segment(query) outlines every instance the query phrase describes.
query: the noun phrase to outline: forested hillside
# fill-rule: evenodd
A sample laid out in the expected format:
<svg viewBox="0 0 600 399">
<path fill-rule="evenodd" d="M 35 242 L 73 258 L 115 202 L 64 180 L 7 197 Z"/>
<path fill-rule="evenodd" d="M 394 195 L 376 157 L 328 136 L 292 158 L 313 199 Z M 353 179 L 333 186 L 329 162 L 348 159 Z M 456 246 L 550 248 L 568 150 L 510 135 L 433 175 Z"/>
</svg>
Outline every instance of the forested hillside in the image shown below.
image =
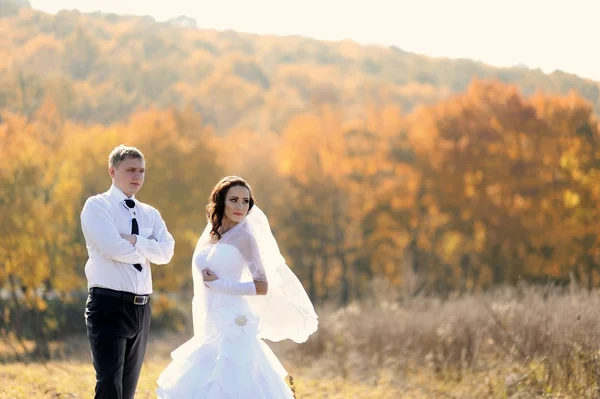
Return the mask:
<svg viewBox="0 0 600 399">
<path fill-rule="evenodd" d="M 225 174 L 238 174 L 250 181 L 259 204 L 268 215 L 284 256 L 315 302 L 345 304 L 369 296 L 381 282 L 408 297 L 421 293 L 446 296 L 486 291 L 492 287 L 529 282 L 575 283 L 590 290 L 600 284 L 600 211 L 600 140 L 598 83 L 561 73 L 549 75 L 523 69 L 498 69 L 465 60 L 434 60 L 395 48 L 363 47 L 350 42 L 328 43 L 297 37 L 269 37 L 180 27 L 184 20 L 158 23 L 149 18 L 65 12 L 52 16 L 3 0 L 0 21 L 0 289 L 0 333 L 36 339 L 41 356 L 48 350 L 44 341 L 81 328 L 81 296 L 86 288 L 84 269 L 87 255 L 79 218 L 85 199 L 110 187 L 106 158 L 113 147 L 122 143 L 138 146 L 147 157 L 147 178 L 138 198 L 158 208 L 176 240 L 175 256 L 169 265 L 153 267 L 155 326 L 182 327 L 176 312 L 168 311 L 177 297 L 187 304 L 191 295 L 190 262 L 197 240 L 206 223 L 204 210 L 211 187 Z"/>
<path fill-rule="evenodd" d="M 293 115 L 310 109 L 316 103 L 330 103 L 340 107 L 348 118 L 363 115 L 364 104 L 394 103 L 407 112 L 422 103 L 433 103 L 454 93 L 464 91 L 473 77 L 488 78 L 518 85 L 526 96 L 537 90 L 564 94 L 573 89 L 600 109 L 600 92 L 598 83 L 560 72 L 549 75 L 524 68 L 495 68 L 468 60 L 434 59 L 403 51 L 397 47 L 361 46 L 353 42 L 325 42 L 299 37 L 275 37 L 187 28 L 156 22 L 151 18 L 101 14 L 85 15 L 73 10 L 51 15 L 27 8 L 15 11 L 5 4 L 14 4 L 15 0 L 5 0 L 0 20 L 0 109 L 7 109 L 30 116 L 38 109 L 45 97 L 51 97 L 65 117 L 82 122 L 107 124 L 124 119 L 135 110 L 153 105 L 162 107 L 191 105 L 220 133 L 236 129 L 249 129 L 260 132 L 281 130 Z"/>
</svg>

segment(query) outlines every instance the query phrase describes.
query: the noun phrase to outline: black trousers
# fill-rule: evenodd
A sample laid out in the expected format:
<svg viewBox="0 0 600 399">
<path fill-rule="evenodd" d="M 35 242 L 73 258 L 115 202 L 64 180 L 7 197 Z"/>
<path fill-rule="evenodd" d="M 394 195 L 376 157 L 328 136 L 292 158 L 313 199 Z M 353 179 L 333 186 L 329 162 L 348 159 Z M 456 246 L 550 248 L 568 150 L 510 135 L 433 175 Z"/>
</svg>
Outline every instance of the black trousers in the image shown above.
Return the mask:
<svg viewBox="0 0 600 399">
<path fill-rule="evenodd" d="M 138 305 L 123 299 L 91 292 L 88 297 L 84 314 L 86 320 L 87 334 L 90 344 L 93 363 L 96 373 L 95 399 L 133 399 L 139 378 L 145 354 L 151 318 L 150 302 L 144 305 Z"/>
</svg>

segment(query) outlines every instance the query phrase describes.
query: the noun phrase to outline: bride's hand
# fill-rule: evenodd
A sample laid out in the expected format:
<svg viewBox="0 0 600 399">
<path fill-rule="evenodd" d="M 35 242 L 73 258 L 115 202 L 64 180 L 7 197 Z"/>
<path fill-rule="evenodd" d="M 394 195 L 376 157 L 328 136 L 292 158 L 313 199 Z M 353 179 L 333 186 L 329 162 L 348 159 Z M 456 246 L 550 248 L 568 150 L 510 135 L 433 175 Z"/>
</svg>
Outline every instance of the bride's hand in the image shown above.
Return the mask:
<svg viewBox="0 0 600 399">
<path fill-rule="evenodd" d="M 203 281 L 205 282 L 209 282 L 217 280 L 219 278 L 209 269 L 207 268 L 202 270 Z"/>
</svg>

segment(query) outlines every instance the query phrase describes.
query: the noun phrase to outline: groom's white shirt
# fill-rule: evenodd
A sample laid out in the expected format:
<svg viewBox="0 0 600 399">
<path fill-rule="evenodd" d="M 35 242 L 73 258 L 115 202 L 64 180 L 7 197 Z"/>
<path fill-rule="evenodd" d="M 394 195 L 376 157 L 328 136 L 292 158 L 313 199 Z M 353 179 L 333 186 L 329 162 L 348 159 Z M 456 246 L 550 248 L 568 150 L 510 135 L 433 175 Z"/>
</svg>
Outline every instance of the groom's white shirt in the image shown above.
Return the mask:
<svg viewBox="0 0 600 399">
<path fill-rule="evenodd" d="M 88 283 L 88 289 L 92 287 L 100 287 L 129 292 L 140 295 L 153 293 L 150 262 L 156 264 L 168 264 L 173 257 L 175 242 L 158 210 L 137 200 L 135 196 L 129 197 L 137 203 L 134 209 L 129 209 L 125 204 L 126 195 L 112 184 L 108 191 L 88 198 L 81 213 L 81 223 L 89 258 L 85 267 L 85 271 Z M 120 234 L 130 234 L 134 213 L 140 229 L 135 246 L 122 238 Z M 136 263 L 141 264 L 143 268 L 141 272 L 133 268 Z"/>
</svg>

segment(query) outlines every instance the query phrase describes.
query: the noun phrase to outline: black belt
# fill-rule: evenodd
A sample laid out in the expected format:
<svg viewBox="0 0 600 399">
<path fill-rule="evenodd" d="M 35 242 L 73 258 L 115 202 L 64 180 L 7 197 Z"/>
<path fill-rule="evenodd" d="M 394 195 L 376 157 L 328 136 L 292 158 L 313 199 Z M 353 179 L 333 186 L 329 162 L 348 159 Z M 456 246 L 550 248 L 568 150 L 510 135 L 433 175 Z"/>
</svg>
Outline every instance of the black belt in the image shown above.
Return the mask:
<svg viewBox="0 0 600 399">
<path fill-rule="evenodd" d="M 150 300 L 150 295 L 138 295 L 131 293 L 127 292 L 119 291 L 97 287 L 92 287 L 89 291 L 90 293 L 95 294 L 116 297 L 135 304 L 136 305 L 143 305 L 147 304 Z"/>
</svg>

